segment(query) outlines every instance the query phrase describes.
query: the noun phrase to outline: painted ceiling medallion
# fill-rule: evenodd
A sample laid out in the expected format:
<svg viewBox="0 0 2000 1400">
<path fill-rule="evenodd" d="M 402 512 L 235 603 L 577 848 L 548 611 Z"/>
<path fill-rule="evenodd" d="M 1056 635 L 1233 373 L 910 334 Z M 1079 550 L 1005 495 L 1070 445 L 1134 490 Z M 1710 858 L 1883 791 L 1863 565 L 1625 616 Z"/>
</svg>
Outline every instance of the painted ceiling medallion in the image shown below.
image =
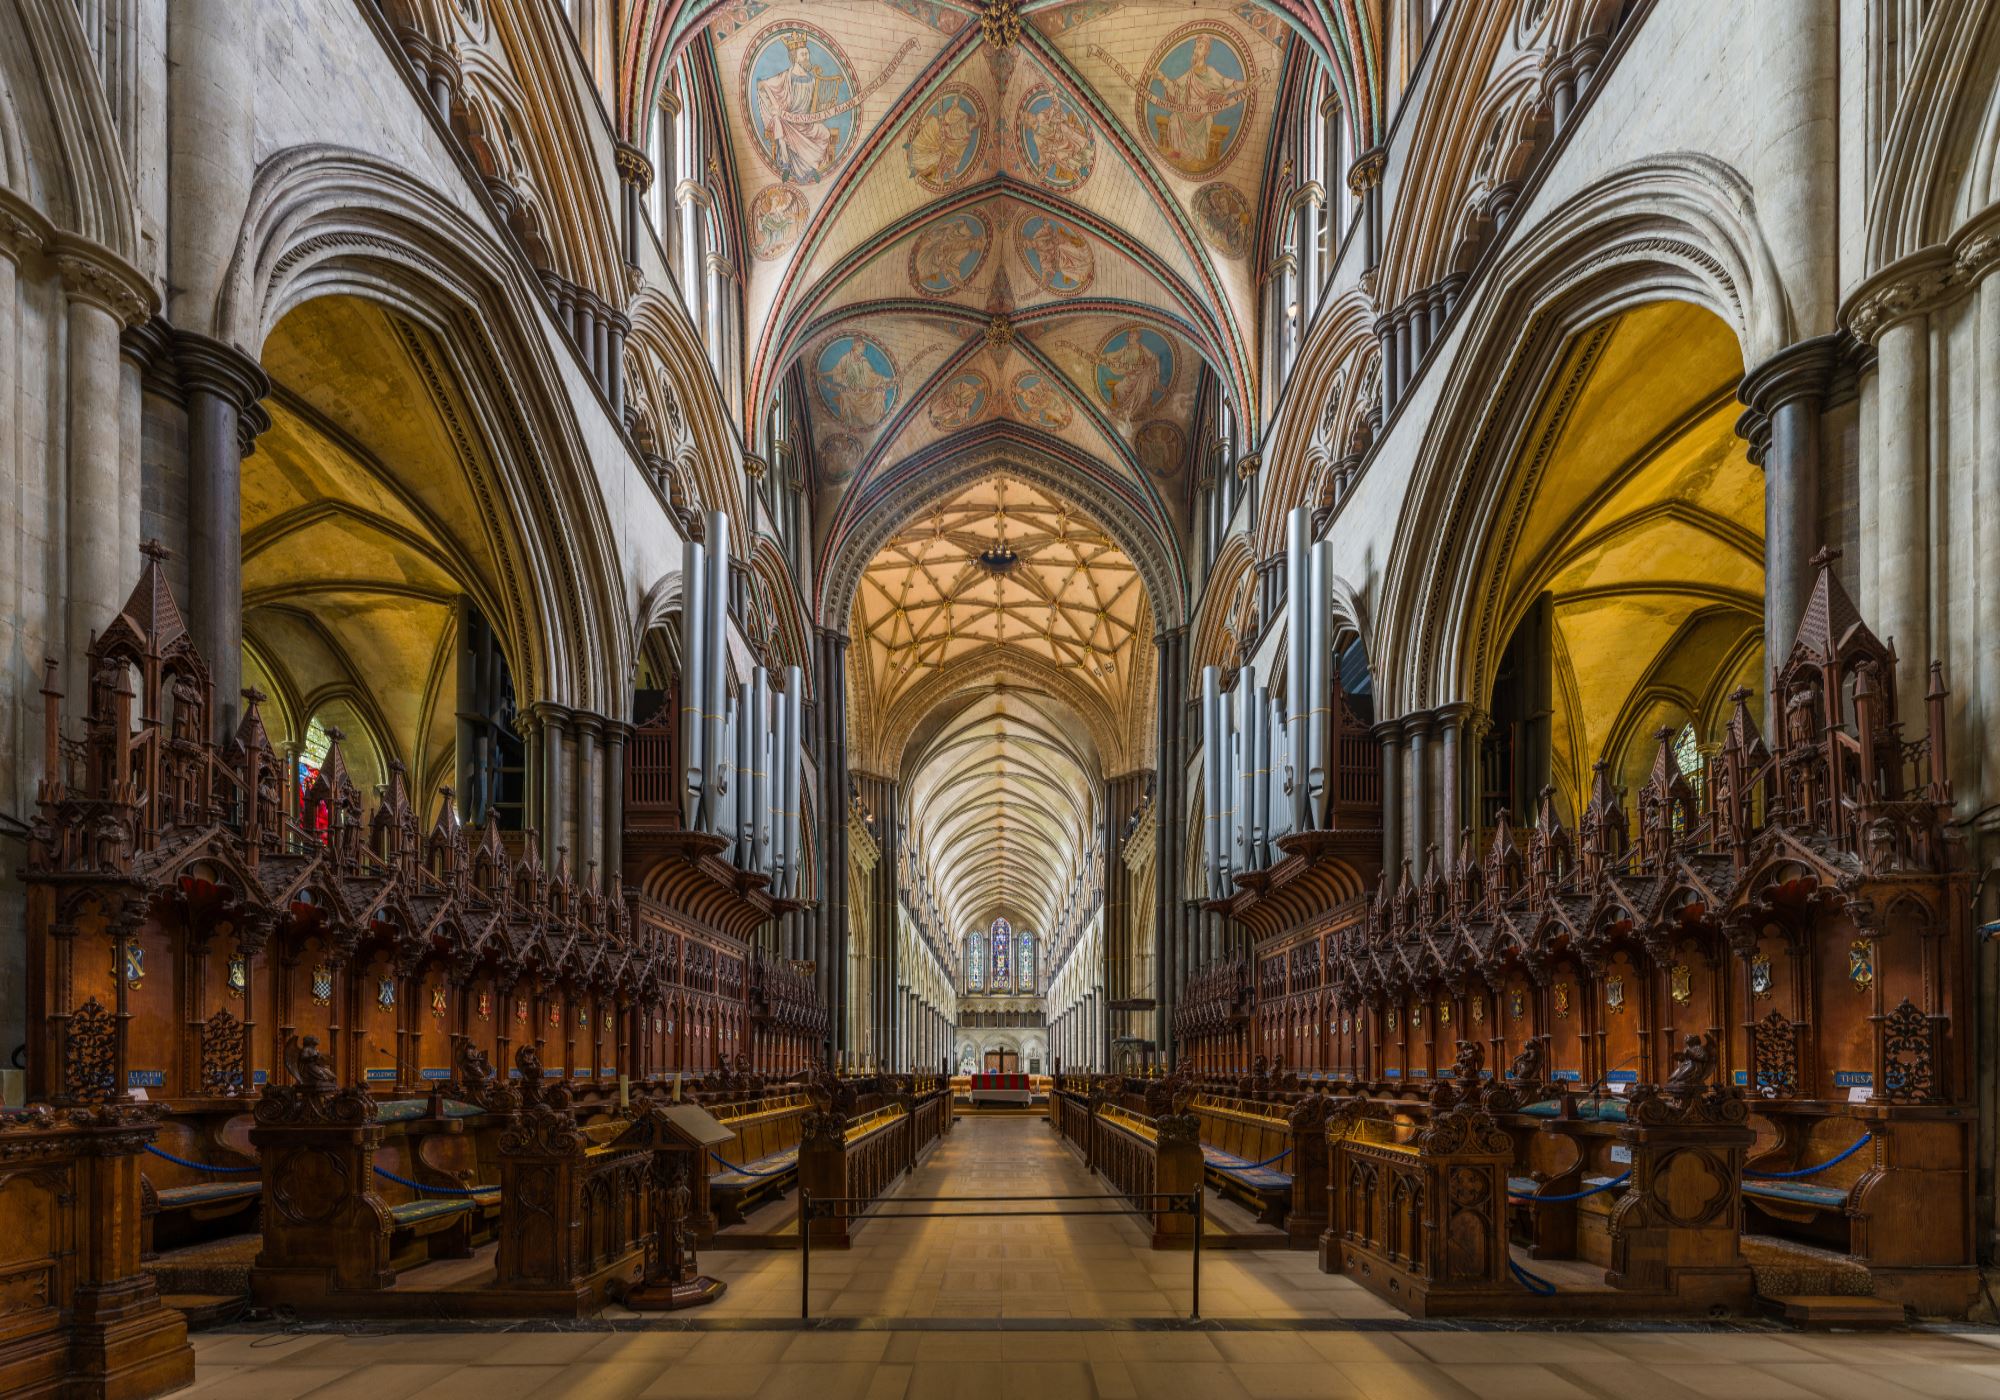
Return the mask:
<svg viewBox="0 0 2000 1400">
<path fill-rule="evenodd" d="M 1191 202 L 1197 227 L 1210 246 L 1227 257 L 1240 260 L 1248 255 L 1252 241 L 1254 218 L 1248 199 L 1235 187 L 1222 181 L 1202 186 L 1195 192 Z"/>
<path fill-rule="evenodd" d="M 1116 421 L 1129 426 L 1138 423 L 1160 407 L 1172 389 L 1178 372 L 1178 357 L 1172 343 L 1157 330 L 1130 323 L 1110 333 L 1094 352 L 1072 345 L 1068 346 L 1091 366 L 1093 385 L 1100 401 Z"/>
<path fill-rule="evenodd" d="M 984 101 L 969 87 L 954 83 L 943 86 L 912 120 L 904 146 L 910 177 L 930 191 L 941 194 L 960 184 L 975 168 L 988 125 Z"/>
<path fill-rule="evenodd" d="M 878 425 L 898 400 L 900 389 L 895 363 L 884 348 L 866 335 L 850 334 L 835 337 L 824 344 L 814 360 L 814 377 L 824 406 L 849 427 L 865 429 Z"/>
<path fill-rule="evenodd" d="M 760 190 L 750 203 L 751 249 L 753 258 L 762 261 L 774 260 L 788 253 L 797 243 L 809 216 L 809 207 L 803 194 L 792 184 L 775 184 Z"/>
<path fill-rule="evenodd" d="M 991 245 L 990 229 L 982 217 L 970 211 L 962 211 L 928 227 L 913 240 L 909 260 L 909 281 L 918 292 L 931 296 L 949 296 L 965 286 L 982 268 Z"/>
<path fill-rule="evenodd" d="M 1035 214 L 1021 221 L 1015 229 L 1016 246 L 1022 262 L 1039 287 L 1057 296 L 1071 296 L 1083 291 L 1094 278 L 1095 267 L 1093 247 L 1084 233 L 1066 220 L 1043 214 Z"/>
<path fill-rule="evenodd" d="M 1081 109 L 1053 86 L 1045 84 L 1029 91 L 1017 110 L 1016 141 L 1026 167 L 1042 185 L 1062 193 L 1073 193 L 1089 180 L 1095 164 L 1095 140 L 1092 125 Z"/>
<path fill-rule="evenodd" d="M 1179 471 L 1186 454 L 1186 439 L 1180 428 L 1164 420 L 1155 420 L 1140 427 L 1136 439 L 1137 454 L 1142 467 L 1156 477 L 1171 478 Z"/>
<path fill-rule="evenodd" d="M 990 384 L 984 375 L 974 370 L 965 370 L 951 376 L 928 398 L 927 411 L 932 427 L 941 432 L 956 431 L 979 419 L 986 411 L 992 396 Z"/>
<path fill-rule="evenodd" d="M 838 484 L 851 479 L 859 465 L 863 449 L 859 439 L 849 433 L 834 433 L 820 441 L 817 448 L 821 479 L 828 484 Z"/>
<path fill-rule="evenodd" d="M 1142 79 L 1135 79 L 1109 54 L 1094 44 L 1089 52 L 1112 65 L 1137 93 L 1137 121 L 1144 138 L 1164 162 L 1189 177 L 1205 178 L 1223 169 L 1241 146 L 1254 116 L 1257 72 L 1240 37 L 1223 25 L 1206 21 L 1186 25 L 1175 31 L 1159 46 Z"/>
<path fill-rule="evenodd" d="M 1010 388 L 1010 399 L 1017 414 L 1030 425 L 1053 431 L 1059 431 L 1068 426 L 1072 415 L 1071 407 L 1062 390 L 1051 377 L 1038 370 L 1023 372 L 1015 377 Z"/>
<path fill-rule="evenodd" d="M 862 106 L 867 97 L 891 76 L 915 43 L 907 40 L 867 84 L 856 87 L 854 67 L 831 36 L 814 26 L 795 20 L 768 27 L 749 43 L 741 67 L 742 98 L 760 155 L 780 179 L 790 183 L 815 183 L 830 173 L 854 148 L 861 128 Z"/>
</svg>

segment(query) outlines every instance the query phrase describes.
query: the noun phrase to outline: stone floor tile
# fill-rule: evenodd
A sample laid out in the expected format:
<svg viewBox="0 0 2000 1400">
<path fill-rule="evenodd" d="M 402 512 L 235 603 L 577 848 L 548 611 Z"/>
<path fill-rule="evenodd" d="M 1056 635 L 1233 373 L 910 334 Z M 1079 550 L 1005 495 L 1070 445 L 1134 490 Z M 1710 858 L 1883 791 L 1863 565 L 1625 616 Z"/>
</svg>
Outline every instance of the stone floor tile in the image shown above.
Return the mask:
<svg viewBox="0 0 2000 1400">
<path fill-rule="evenodd" d="M 1258 1363 L 1232 1364 L 1229 1369 L 1245 1393 L 1257 1400 L 1347 1400 L 1360 1394 L 1350 1381 L 1326 1363 L 1316 1359 L 1310 1362 Z"/>
<path fill-rule="evenodd" d="M 1536 1364 L 1478 1362 L 1441 1364 L 1438 1368 L 1446 1377 L 1482 1400 L 1592 1400 L 1592 1392 L 1548 1367 Z"/>
</svg>

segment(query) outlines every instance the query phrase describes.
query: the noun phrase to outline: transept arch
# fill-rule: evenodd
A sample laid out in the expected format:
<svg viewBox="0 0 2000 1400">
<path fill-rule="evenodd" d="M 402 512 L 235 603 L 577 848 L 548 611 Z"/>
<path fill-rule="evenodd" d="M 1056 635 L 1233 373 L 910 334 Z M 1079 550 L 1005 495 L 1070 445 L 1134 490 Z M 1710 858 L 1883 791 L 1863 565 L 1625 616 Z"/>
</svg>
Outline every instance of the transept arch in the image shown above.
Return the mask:
<svg viewBox="0 0 2000 1400">
<path fill-rule="evenodd" d="M 1737 365 L 1759 363 L 1794 338 L 1792 309 L 1740 175 L 1707 156 L 1683 155 L 1635 162 L 1578 194 L 1541 219 L 1493 272 L 1497 293 L 1483 297 L 1433 413 L 1445 430 L 1427 436 L 1419 452 L 1393 551 L 1381 578 L 1377 610 L 1386 633 L 1414 639 L 1399 655 L 1378 657 L 1383 711 L 1393 716 L 1460 700 L 1491 675 L 1499 644 L 1490 615 L 1496 601 L 1479 593 L 1475 572 L 1487 541 L 1503 530 L 1504 483 L 1559 362 L 1578 334 L 1645 304 L 1678 301 L 1710 312 L 1728 329 Z"/>
</svg>

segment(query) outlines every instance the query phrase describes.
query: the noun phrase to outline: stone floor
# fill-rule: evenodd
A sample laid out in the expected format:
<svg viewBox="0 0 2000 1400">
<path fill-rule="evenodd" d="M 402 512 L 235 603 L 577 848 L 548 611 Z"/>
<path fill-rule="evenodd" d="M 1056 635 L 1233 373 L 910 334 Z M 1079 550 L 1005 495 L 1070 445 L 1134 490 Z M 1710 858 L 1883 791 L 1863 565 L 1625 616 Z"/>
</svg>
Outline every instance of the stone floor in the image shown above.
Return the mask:
<svg viewBox="0 0 2000 1400">
<path fill-rule="evenodd" d="M 1119 1219 L 874 1221 L 858 1231 L 853 1250 L 815 1256 L 811 1306 L 817 1325 L 798 1323 L 799 1257 L 791 1252 L 709 1253 L 702 1266 L 731 1285 L 727 1297 L 696 1315 L 662 1320 L 612 1312 L 576 1331 L 423 1331 L 391 1324 L 316 1330 L 231 1330 L 197 1334 L 198 1377 L 189 1397 L 336 1400 L 467 1400 L 757 1397 L 1068 1400 L 1072 1397 L 1306 1397 L 1429 1398 L 1699 1397 L 1752 1400 L 2000 1397 L 2000 1332 L 1927 1330 L 1875 1335 L 1810 1334 L 1757 1326 L 1554 1332 L 1416 1326 L 1347 1281 L 1321 1275 L 1308 1254 L 1236 1251 L 1204 1253 L 1201 1329 L 1187 1328 L 1189 1257 L 1148 1251 L 1137 1225 Z M 1102 1189 L 1038 1119 L 966 1119 L 898 1195 L 1096 1194 Z"/>
</svg>

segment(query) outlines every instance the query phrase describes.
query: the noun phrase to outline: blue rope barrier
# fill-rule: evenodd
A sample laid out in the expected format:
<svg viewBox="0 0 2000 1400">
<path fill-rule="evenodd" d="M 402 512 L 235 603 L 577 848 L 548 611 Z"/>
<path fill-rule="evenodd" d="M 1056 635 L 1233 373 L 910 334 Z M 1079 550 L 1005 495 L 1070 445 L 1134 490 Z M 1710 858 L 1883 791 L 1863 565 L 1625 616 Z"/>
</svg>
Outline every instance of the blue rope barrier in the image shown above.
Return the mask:
<svg viewBox="0 0 2000 1400">
<path fill-rule="evenodd" d="M 1551 1297 L 1557 1292 L 1556 1286 L 1550 1281 L 1523 1268 L 1510 1258 L 1508 1263 L 1513 1276 L 1529 1291 L 1539 1297 Z"/>
<path fill-rule="evenodd" d="M 1623 1184 L 1630 1179 L 1632 1174 L 1629 1170 L 1618 1177 L 1579 1192 L 1553 1196 L 1526 1196 L 1510 1194 L 1510 1199 L 1519 1203 L 1539 1204 L 1572 1202 L 1611 1190 Z"/>
<path fill-rule="evenodd" d="M 1234 1173 L 1246 1172 L 1265 1168 L 1291 1155 L 1292 1149 L 1288 1147 L 1275 1156 L 1262 1162 L 1237 1166 L 1224 1166 L 1217 1164 L 1211 1164 L 1215 1170 Z"/>
<path fill-rule="evenodd" d="M 376 1164 L 374 1171 L 378 1175 L 409 1188 L 419 1191 L 459 1197 L 472 1197 L 498 1188 L 492 1187 L 468 1188 L 458 1188 L 437 1186 L 419 1182 L 398 1175 Z"/>
<path fill-rule="evenodd" d="M 789 1167 L 769 1172 L 760 1172 L 744 1166 L 729 1162 L 710 1149 L 709 1154 L 717 1164 L 723 1167 L 729 1172 L 742 1174 L 757 1178 L 775 1178 L 786 1174 L 795 1168 Z"/>
<path fill-rule="evenodd" d="M 145 1150 L 155 1156 L 181 1167 L 204 1172 L 223 1174 L 251 1174 L 261 1171 L 261 1166 L 225 1166 L 188 1160 L 166 1152 L 148 1143 Z"/>
<path fill-rule="evenodd" d="M 1839 1164 L 1872 1140 L 1872 1133 L 1867 1133 L 1835 1157 L 1812 1167 L 1783 1172 L 1751 1171 L 1746 1169 L 1745 1176 L 1771 1180 L 1794 1179 L 1815 1175 Z"/>
</svg>

